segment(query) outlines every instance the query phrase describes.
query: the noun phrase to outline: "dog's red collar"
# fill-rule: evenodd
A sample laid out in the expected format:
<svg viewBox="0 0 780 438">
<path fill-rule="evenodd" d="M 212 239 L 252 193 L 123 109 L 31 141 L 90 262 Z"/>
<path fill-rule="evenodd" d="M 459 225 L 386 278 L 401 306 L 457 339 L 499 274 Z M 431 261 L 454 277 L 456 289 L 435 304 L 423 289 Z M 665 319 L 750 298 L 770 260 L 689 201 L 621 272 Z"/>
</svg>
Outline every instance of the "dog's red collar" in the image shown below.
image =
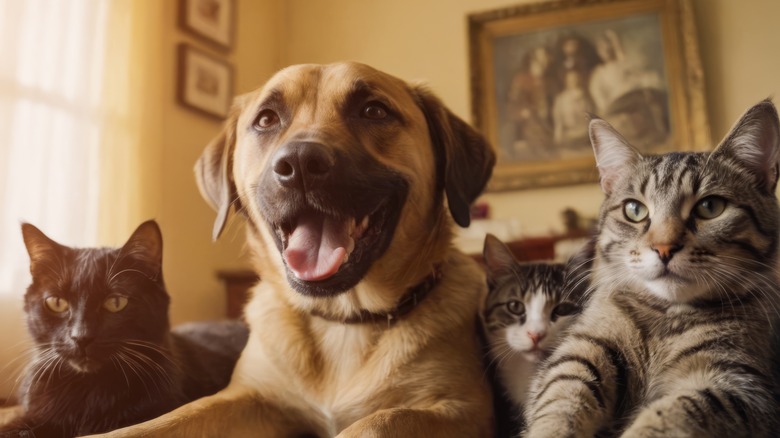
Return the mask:
<svg viewBox="0 0 780 438">
<path fill-rule="evenodd" d="M 341 318 L 315 310 L 309 311 L 312 315 L 332 322 L 336 322 L 344 324 L 363 324 L 380 323 L 384 322 L 391 325 L 398 321 L 399 319 L 413 310 L 430 292 L 437 285 L 441 278 L 441 267 L 437 265 L 425 279 L 414 287 L 408 289 L 394 309 L 386 312 L 374 312 L 363 310 L 357 314 L 345 318 Z"/>
</svg>

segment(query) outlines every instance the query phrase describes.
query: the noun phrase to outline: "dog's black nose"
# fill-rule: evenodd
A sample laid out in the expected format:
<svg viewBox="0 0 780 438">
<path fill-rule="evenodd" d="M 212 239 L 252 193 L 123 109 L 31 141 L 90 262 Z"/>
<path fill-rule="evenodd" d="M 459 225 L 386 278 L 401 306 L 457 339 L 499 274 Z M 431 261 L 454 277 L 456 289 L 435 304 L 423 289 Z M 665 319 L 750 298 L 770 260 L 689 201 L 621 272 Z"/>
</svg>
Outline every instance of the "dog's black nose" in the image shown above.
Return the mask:
<svg viewBox="0 0 780 438">
<path fill-rule="evenodd" d="M 311 142 L 293 142 L 282 147 L 274 156 L 272 164 L 275 178 L 284 186 L 290 188 L 303 188 L 308 187 L 326 178 L 334 167 L 335 159 L 330 149 L 319 143 Z"/>
</svg>

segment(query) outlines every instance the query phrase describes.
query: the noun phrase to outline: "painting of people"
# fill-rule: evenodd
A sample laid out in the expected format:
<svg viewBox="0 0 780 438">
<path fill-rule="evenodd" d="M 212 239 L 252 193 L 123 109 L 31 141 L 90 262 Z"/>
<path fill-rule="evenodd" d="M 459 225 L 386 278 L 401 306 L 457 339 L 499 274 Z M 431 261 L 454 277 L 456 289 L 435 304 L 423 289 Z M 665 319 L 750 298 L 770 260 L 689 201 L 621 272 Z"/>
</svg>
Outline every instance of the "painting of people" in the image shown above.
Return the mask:
<svg viewBox="0 0 780 438">
<path fill-rule="evenodd" d="M 589 119 L 595 115 L 608 121 L 643 153 L 659 153 L 686 146 L 682 142 L 693 139 L 696 148 L 709 139 L 708 126 L 703 108 L 703 87 L 693 22 L 685 8 L 690 0 L 583 0 L 525 5 L 471 16 L 472 98 L 475 122 L 494 144 L 499 156 L 497 174 L 508 188 L 592 181 L 595 177 L 588 128 Z M 566 172 L 576 166 L 578 173 Z"/>
<path fill-rule="evenodd" d="M 588 138 L 588 113 L 607 119 L 641 148 L 650 149 L 667 141 L 670 132 L 668 115 L 666 74 L 658 15 L 648 14 L 639 16 L 548 29 L 526 34 L 512 35 L 496 39 L 493 54 L 495 77 L 494 90 L 498 113 L 500 153 L 508 160 L 528 160 L 553 159 L 592 154 Z"/>
</svg>

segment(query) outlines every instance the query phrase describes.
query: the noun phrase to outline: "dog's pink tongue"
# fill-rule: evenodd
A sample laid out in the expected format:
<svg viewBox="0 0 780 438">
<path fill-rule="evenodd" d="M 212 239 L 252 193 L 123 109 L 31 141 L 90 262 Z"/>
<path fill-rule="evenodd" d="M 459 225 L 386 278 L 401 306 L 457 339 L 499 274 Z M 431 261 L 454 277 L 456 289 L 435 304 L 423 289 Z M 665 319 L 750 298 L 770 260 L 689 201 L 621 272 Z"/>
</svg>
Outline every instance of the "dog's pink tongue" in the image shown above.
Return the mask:
<svg viewBox="0 0 780 438">
<path fill-rule="evenodd" d="M 287 265 L 300 280 L 307 281 L 314 281 L 327 279 L 336 273 L 343 262 L 350 238 L 346 222 L 341 222 L 322 215 L 305 215 L 298 219 L 298 224 L 289 237 L 288 245 L 283 254 Z"/>
</svg>

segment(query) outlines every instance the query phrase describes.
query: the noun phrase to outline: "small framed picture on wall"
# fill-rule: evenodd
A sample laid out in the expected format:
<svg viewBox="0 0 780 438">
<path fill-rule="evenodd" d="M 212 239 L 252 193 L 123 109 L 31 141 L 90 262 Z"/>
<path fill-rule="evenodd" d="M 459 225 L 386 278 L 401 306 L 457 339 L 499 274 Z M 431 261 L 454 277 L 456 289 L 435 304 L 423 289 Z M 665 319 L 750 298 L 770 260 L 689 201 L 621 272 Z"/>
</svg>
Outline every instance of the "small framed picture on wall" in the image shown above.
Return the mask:
<svg viewBox="0 0 780 438">
<path fill-rule="evenodd" d="M 181 43 L 178 47 L 178 73 L 177 96 L 179 102 L 183 105 L 198 111 L 206 115 L 221 119 L 226 117 L 231 104 L 233 93 L 233 70 L 231 64 L 216 58 L 185 43 Z"/>
<path fill-rule="evenodd" d="M 179 17 L 179 23 L 182 28 L 224 49 L 231 49 L 234 35 L 235 0 L 180 0 Z"/>
</svg>

